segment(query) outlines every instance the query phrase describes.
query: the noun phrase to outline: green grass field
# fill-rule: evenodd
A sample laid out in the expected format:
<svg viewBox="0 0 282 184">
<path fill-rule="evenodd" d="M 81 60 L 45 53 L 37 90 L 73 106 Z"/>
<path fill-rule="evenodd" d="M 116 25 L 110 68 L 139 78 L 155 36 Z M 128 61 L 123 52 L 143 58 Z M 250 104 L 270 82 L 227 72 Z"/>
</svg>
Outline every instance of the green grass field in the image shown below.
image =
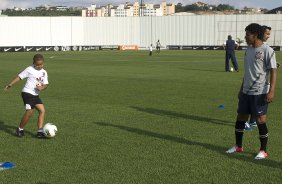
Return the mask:
<svg viewBox="0 0 282 184">
<path fill-rule="evenodd" d="M 58 133 L 55 138 L 46 140 L 35 139 L 36 127 L 36 112 L 26 128 L 26 136 L 21 139 L 13 135 L 24 111 L 20 92 L 25 82 L 21 81 L 5 93 L 0 91 L 0 162 L 10 161 L 16 164 L 16 168 L 0 172 L 0 183 L 41 184 L 113 183 L 165 183 L 169 184 L 176 183 L 225 183 L 281 183 L 282 161 L 281 133 L 282 129 L 282 115 L 281 76 L 278 77 L 275 102 L 270 105 L 268 125 L 270 134 L 268 148 L 269 156 L 266 160 L 256 161 L 254 157 L 259 148 L 258 129 L 245 132 L 244 141 L 245 152 L 241 154 L 228 155 L 224 152 L 234 144 L 234 127 L 237 105 L 237 95 L 243 76 L 243 52 L 237 52 L 240 68 L 240 73 L 224 73 L 224 51 L 164 51 L 149 58 L 147 51 L 130 52 L 108 51 L 90 51 L 86 52 L 49 52 L 43 53 L 46 59 L 45 68 L 48 72 L 50 85 L 41 95 L 46 108 L 46 122 L 52 122 L 58 126 Z M 18 73 L 31 64 L 31 59 L 35 53 L 0 53 L 0 85 L 3 89 Z M 277 60 L 282 61 L 282 52 L 277 52 Z M 218 105 L 224 105 L 225 109 L 219 109 Z"/>
</svg>

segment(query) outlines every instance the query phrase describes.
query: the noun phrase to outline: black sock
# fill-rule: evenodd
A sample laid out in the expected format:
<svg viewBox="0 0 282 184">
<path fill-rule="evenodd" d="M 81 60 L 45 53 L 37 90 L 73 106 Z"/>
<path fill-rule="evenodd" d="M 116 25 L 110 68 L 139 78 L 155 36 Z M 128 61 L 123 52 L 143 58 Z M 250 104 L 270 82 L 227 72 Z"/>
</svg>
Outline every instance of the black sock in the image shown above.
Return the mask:
<svg viewBox="0 0 282 184">
<path fill-rule="evenodd" d="M 259 135 L 261 146 L 260 150 L 264 150 L 266 153 L 266 148 L 268 140 L 268 129 L 266 123 L 262 123 L 264 124 L 259 124 L 257 125 L 259 130 Z"/>
<path fill-rule="evenodd" d="M 237 145 L 238 147 L 242 147 L 243 136 L 244 132 L 245 125 L 245 121 L 236 121 L 235 128 L 236 146 Z"/>
</svg>

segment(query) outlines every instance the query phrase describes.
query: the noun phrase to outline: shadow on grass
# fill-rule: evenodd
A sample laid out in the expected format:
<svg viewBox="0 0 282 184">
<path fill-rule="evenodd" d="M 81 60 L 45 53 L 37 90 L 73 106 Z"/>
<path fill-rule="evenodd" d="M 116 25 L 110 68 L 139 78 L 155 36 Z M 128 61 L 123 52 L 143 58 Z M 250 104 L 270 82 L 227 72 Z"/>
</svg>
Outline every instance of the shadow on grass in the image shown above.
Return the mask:
<svg viewBox="0 0 282 184">
<path fill-rule="evenodd" d="M 178 69 L 185 70 L 193 71 L 208 72 L 216 72 L 225 73 L 225 71 L 223 70 L 218 70 L 204 69 L 199 69 L 193 68 L 195 69 L 191 68 L 180 68 Z"/>
<path fill-rule="evenodd" d="M 8 134 L 13 135 L 11 136 L 16 136 L 15 132 L 18 127 L 5 124 L 3 121 L 0 121 L 0 131 L 3 131 L 7 133 Z M 36 137 L 36 135 L 30 132 L 25 130 L 25 133 L 31 135 L 32 137 Z"/>
<path fill-rule="evenodd" d="M 227 148 L 219 146 L 206 143 L 203 143 L 195 141 L 191 141 L 184 138 L 169 135 L 157 133 L 145 130 L 125 126 L 102 122 L 93 122 L 96 124 L 100 126 L 111 127 L 120 129 L 128 132 L 137 134 L 139 135 L 152 137 L 169 141 L 175 142 L 180 144 L 191 145 L 201 146 L 202 147 L 216 152 L 226 157 L 243 161 L 255 164 L 274 168 L 282 169 L 282 163 L 280 162 L 275 161 L 267 159 L 265 160 L 254 160 L 254 155 L 250 156 L 235 154 L 229 155 L 231 154 L 226 154 L 225 152 Z"/>
<path fill-rule="evenodd" d="M 212 118 L 202 117 L 194 115 L 190 115 L 176 112 L 164 110 L 157 109 L 151 108 L 145 108 L 132 106 L 131 108 L 132 108 L 139 111 L 148 113 L 156 115 L 165 116 L 167 116 L 175 118 L 180 118 L 192 120 L 204 122 L 207 122 L 215 124 L 230 126 L 234 127 L 235 125 L 235 123 L 234 122 L 228 121 Z"/>
</svg>

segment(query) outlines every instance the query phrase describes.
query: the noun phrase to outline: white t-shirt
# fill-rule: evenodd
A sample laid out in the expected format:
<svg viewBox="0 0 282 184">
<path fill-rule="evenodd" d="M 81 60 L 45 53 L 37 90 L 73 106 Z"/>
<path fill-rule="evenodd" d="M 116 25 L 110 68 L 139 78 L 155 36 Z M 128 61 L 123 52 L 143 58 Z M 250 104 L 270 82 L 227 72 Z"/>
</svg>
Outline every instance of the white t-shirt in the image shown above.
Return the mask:
<svg viewBox="0 0 282 184">
<path fill-rule="evenodd" d="M 38 96 L 40 92 L 41 91 L 37 90 L 36 86 L 39 86 L 48 84 L 48 77 L 47 73 L 44 69 L 38 70 L 37 70 L 32 66 L 30 66 L 28 67 L 18 75 L 20 78 L 22 80 L 26 78 L 27 78 L 27 81 L 23 89 L 22 88 L 22 92 L 28 93 L 33 95 Z"/>
<path fill-rule="evenodd" d="M 153 52 L 151 51 L 153 51 L 153 47 L 151 45 L 149 48 L 149 51 Z"/>
</svg>

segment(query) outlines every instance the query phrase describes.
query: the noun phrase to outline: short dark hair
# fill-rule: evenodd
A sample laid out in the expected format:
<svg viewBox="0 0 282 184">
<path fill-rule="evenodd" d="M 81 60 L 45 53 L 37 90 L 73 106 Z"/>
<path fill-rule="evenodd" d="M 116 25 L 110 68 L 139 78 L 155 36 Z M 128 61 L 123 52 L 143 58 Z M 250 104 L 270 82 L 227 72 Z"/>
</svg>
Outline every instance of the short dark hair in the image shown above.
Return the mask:
<svg viewBox="0 0 282 184">
<path fill-rule="evenodd" d="M 267 29 L 270 30 L 271 30 L 271 27 L 264 25 L 262 27 L 264 34 Z"/>
<path fill-rule="evenodd" d="M 43 55 L 39 54 L 35 54 L 37 55 L 34 55 L 33 59 L 33 63 L 37 62 L 38 61 L 43 60 L 44 62 L 44 58 Z"/>
<path fill-rule="evenodd" d="M 228 35 L 228 40 L 231 40 L 232 38 L 232 36 L 230 35 Z"/>
<path fill-rule="evenodd" d="M 263 40 L 263 36 L 264 32 L 263 31 L 262 26 L 256 23 L 252 23 L 248 25 L 245 29 L 245 31 L 248 31 L 253 34 L 257 34 L 257 38 L 261 40 Z"/>
</svg>

